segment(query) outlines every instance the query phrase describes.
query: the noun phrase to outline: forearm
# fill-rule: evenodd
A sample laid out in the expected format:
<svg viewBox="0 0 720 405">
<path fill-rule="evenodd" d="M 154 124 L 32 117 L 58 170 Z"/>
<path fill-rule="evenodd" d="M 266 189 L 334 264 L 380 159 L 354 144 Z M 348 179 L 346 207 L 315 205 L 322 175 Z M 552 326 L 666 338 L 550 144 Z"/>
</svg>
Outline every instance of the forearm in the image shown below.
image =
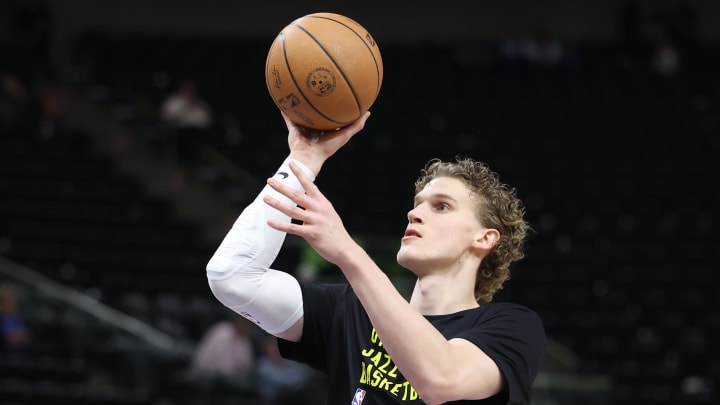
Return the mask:
<svg viewBox="0 0 720 405">
<path fill-rule="evenodd" d="M 438 378 L 451 374 L 453 358 L 450 354 L 450 345 L 446 338 L 402 297 L 385 273 L 381 271 L 364 250 L 359 247 L 348 251 L 348 260 L 341 265 L 342 270 L 365 309 L 384 346 L 399 369 L 421 396 L 435 389 L 442 380 Z"/>
<path fill-rule="evenodd" d="M 292 201 L 268 186 L 265 186 L 253 202 L 244 209 L 210 260 L 207 267 L 208 278 L 212 280 L 220 280 L 225 279 L 240 271 L 248 272 L 250 268 L 256 271 L 266 271 L 276 258 L 287 234 L 267 226 L 267 220 L 272 219 L 283 222 L 290 222 L 289 216 L 264 204 L 262 200 L 267 194 L 281 201 L 290 202 Z M 275 177 L 281 182 L 296 190 L 303 190 L 299 181 L 289 168 L 288 164 L 290 157 L 280 167 Z M 310 169 L 301 165 L 301 169 L 310 177 Z"/>
<path fill-rule="evenodd" d="M 290 222 L 290 217 L 276 210 L 271 209 L 262 202 L 262 197 L 269 194 L 279 198 L 285 198 L 269 187 L 265 187 L 256 199 L 241 214 L 207 265 L 207 275 L 210 287 L 217 299 L 227 307 L 253 321 L 270 333 L 274 334 L 284 331 L 302 316 L 302 298 L 298 283 L 292 276 L 286 273 L 270 269 L 283 243 L 286 234 L 271 228 L 266 224 L 269 217 L 279 221 Z M 303 189 L 288 167 L 286 161 L 279 169 L 278 179 L 296 189 Z M 303 168 L 308 174 L 310 169 Z"/>
</svg>

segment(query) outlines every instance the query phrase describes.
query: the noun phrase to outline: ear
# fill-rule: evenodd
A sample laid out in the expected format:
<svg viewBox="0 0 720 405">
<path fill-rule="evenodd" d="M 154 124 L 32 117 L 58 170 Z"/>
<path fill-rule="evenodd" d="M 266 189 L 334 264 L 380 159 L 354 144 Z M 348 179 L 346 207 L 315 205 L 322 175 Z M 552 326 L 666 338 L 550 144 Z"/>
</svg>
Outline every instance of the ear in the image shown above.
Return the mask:
<svg viewBox="0 0 720 405">
<path fill-rule="evenodd" d="M 500 233 L 495 229 L 484 229 L 479 233 L 474 241 L 472 246 L 477 249 L 487 252 L 489 251 L 496 245 L 500 238 Z"/>
</svg>

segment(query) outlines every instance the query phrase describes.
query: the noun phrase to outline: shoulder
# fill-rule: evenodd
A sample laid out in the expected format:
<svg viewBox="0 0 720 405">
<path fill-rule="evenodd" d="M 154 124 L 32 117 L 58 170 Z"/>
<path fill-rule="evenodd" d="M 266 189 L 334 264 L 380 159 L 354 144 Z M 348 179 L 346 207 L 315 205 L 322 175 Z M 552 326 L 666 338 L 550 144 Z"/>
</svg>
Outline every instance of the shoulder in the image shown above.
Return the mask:
<svg viewBox="0 0 720 405">
<path fill-rule="evenodd" d="M 505 302 L 493 303 L 483 307 L 484 313 L 483 319 L 487 322 L 499 323 L 507 325 L 514 325 L 514 328 L 520 328 L 525 331 L 534 330 L 544 334 L 544 328 L 541 317 L 533 310 L 525 306 L 518 304 Z"/>
<path fill-rule="evenodd" d="M 357 303 L 359 306 L 359 301 L 349 284 L 343 283 L 316 283 L 299 281 L 303 298 L 305 313 L 316 311 L 328 313 L 333 312 L 352 304 Z"/>
<path fill-rule="evenodd" d="M 304 295 L 306 294 L 311 295 L 320 295 L 330 297 L 337 299 L 345 299 L 355 296 L 351 287 L 346 283 L 317 283 L 298 280 L 298 282 Z"/>
<path fill-rule="evenodd" d="M 489 304 L 480 308 L 485 310 L 487 314 L 507 316 L 516 316 L 540 319 L 539 315 L 533 310 L 523 305 L 509 302 L 498 302 Z"/>
<path fill-rule="evenodd" d="M 473 343 L 489 357 L 493 360 L 502 374 L 506 385 L 506 392 L 508 396 L 508 403 L 529 403 L 530 389 L 533 381 L 539 370 L 545 353 L 546 339 L 545 331 L 540 316 L 530 308 L 518 304 L 501 302 L 490 304 L 477 309 L 482 313 L 477 324 L 457 337 L 465 339 Z"/>
<path fill-rule="evenodd" d="M 425 317 L 447 338 L 460 337 L 471 335 L 482 336 L 489 338 L 503 336 L 525 336 L 538 339 L 545 334 L 544 328 L 541 319 L 536 312 L 524 306 L 512 303 L 493 303 L 479 307 L 447 315 Z"/>
<path fill-rule="evenodd" d="M 503 336 L 521 336 L 541 340 L 545 333 L 544 327 L 540 316 L 534 311 L 525 306 L 512 303 L 493 303 L 458 313 L 430 319 L 437 329 L 444 333 L 447 338 L 470 334 L 483 335 L 489 338 Z"/>
</svg>

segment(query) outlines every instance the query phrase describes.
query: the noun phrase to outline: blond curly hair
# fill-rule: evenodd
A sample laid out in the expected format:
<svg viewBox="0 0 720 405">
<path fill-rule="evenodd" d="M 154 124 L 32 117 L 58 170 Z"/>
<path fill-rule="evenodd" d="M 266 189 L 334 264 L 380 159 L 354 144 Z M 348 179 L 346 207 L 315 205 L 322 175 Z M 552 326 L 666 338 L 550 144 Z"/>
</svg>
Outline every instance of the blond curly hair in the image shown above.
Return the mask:
<svg viewBox="0 0 720 405">
<path fill-rule="evenodd" d="M 415 193 L 419 192 L 432 180 L 438 177 L 449 177 L 461 180 L 468 188 L 478 202 L 476 216 L 484 227 L 496 229 L 501 237 L 494 247 L 481 262 L 476 278 L 474 291 L 476 300 L 480 302 L 490 302 L 496 292 L 502 289 L 504 283 L 510 276 L 510 264 L 524 257 L 523 249 L 526 236 L 530 228 L 524 217 L 525 212 L 523 204 L 516 194 L 516 190 L 500 182 L 498 174 L 491 170 L 485 163 L 462 157 L 456 157 L 455 162 L 447 162 L 436 159 L 430 160 L 422 170 L 420 176 L 415 183 Z"/>
</svg>

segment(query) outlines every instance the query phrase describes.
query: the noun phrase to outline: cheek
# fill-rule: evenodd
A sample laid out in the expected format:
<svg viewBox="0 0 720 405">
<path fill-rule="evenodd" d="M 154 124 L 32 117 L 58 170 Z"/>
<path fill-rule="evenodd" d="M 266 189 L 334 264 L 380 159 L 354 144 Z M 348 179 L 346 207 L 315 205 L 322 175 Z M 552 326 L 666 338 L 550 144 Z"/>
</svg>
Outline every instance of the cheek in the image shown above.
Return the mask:
<svg viewBox="0 0 720 405">
<path fill-rule="evenodd" d="M 448 241 L 452 241 L 452 243 L 460 245 L 459 247 L 466 247 L 473 243 L 477 231 L 476 227 L 469 224 L 463 221 L 452 224 L 446 224 L 441 231 L 442 238 Z"/>
<path fill-rule="evenodd" d="M 449 226 L 439 229 L 438 240 L 435 241 L 437 246 L 442 246 L 442 248 L 437 250 L 438 253 L 443 252 L 448 255 L 453 256 L 457 254 L 457 252 L 463 250 L 467 244 L 462 231 L 455 227 Z"/>
</svg>

